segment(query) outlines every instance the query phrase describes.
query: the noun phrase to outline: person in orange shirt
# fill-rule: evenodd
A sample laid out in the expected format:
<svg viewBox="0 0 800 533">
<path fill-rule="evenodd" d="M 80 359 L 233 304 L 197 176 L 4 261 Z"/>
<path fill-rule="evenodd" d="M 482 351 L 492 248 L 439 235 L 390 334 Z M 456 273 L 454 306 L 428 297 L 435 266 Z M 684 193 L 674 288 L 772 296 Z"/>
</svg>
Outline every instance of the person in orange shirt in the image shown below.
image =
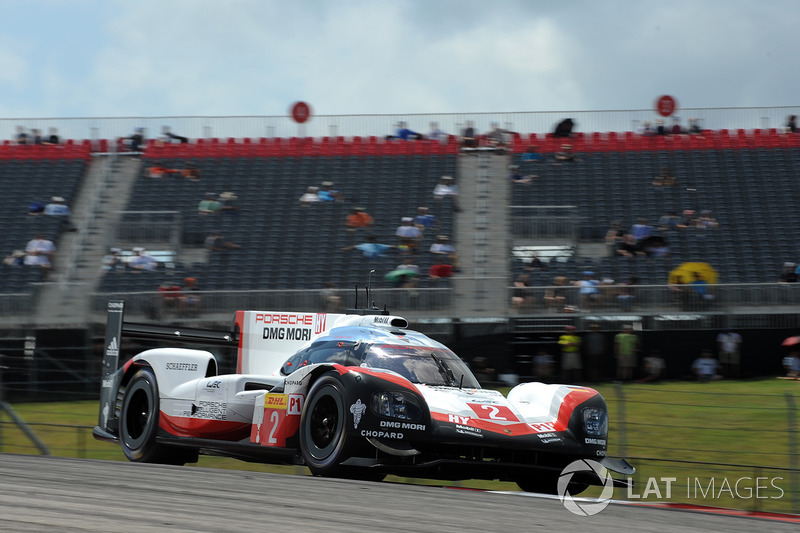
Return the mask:
<svg viewBox="0 0 800 533">
<path fill-rule="evenodd" d="M 346 224 L 349 232 L 354 232 L 360 229 L 368 229 L 373 223 L 373 218 L 365 211 L 363 207 L 353 207 L 350 214 L 347 217 Z"/>
</svg>

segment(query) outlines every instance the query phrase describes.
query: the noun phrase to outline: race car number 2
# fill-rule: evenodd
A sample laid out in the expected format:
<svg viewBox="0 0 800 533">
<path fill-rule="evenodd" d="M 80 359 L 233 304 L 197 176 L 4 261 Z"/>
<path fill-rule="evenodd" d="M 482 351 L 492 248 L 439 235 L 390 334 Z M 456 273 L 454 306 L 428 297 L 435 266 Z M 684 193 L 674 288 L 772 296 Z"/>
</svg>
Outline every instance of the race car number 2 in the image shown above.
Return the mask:
<svg viewBox="0 0 800 533">
<path fill-rule="evenodd" d="M 503 421 L 518 422 L 519 420 L 507 406 L 499 405 L 486 404 L 468 403 L 467 405 L 473 410 L 480 419 L 496 421 Z"/>
</svg>

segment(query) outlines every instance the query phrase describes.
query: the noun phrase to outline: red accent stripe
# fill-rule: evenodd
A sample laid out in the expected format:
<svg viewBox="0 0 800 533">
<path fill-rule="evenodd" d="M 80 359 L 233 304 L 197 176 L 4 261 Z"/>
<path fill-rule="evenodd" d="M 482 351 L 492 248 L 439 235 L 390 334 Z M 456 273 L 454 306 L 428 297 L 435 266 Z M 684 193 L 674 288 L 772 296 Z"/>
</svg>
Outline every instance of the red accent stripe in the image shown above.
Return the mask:
<svg viewBox="0 0 800 533">
<path fill-rule="evenodd" d="M 338 364 L 334 364 L 333 367 L 341 376 L 349 372 L 359 373 L 369 375 L 384 380 L 411 390 L 415 392 L 419 392 L 417 388 L 407 379 L 399 375 L 387 372 L 377 372 L 364 367 L 354 366 L 345 366 Z"/>
<path fill-rule="evenodd" d="M 165 414 L 162 410 L 159 417 L 159 427 L 173 435 L 183 437 L 205 438 L 236 441 L 249 437 L 251 424 L 247 422 L 234 422 L 172 416 Z"/>
</svg>

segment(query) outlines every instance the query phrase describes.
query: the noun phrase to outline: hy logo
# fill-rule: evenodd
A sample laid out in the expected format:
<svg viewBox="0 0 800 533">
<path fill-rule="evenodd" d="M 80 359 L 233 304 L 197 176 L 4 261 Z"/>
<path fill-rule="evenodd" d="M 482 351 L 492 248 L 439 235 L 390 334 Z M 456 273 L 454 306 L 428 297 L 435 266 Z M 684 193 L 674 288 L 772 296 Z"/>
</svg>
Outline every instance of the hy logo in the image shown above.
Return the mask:
<svg viewBox="0 0 800 533">
<path fill-rule="evenodd" d="M 116 336 L 113 336 L 106 349 L 106 355 L 111 356 L 118 356 L 119 352 L 119 346 L 118 341 Z"/>
<path fill-rule="evenodd" d="M 573 461 L 563 469 L 557 482 L 557 492 L 561 501 L 567 510 L 579 516 L 591 516 L 597 514 L 607 507 L 613 494 L 613 481 L 607 469 L 598 462 L 588 459 Z M 585 476 L 595 476 L 602 482 L 603 488 L 599 499 L 583 499 L 579 502 L 574 499 L 569 491 L 569 485 L 575 473 L 581 473 Z"/>
</svg>

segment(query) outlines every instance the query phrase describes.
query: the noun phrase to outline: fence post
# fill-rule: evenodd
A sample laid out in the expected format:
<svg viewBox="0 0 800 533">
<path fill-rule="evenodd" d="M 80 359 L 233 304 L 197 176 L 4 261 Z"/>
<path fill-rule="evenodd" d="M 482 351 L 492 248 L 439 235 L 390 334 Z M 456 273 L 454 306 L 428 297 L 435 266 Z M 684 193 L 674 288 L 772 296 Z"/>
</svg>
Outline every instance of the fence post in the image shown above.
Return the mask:
<svg viewBox="0 0 800 533">
<path fill-rule="evenodd" d="M 619 441 L 618 447 L 619 451 L 618 455 L 621 457 L 625 457 L 627 455 L 626 451 L 627 441 L 626 422 L 624 389 L 621 383 L 618 382 L 614 384 L 614 388 L 617 400 L 617 422 L 618 426 L 617 433 L 617 437 Z"/>
<path fill-rule="evenodd" d="M 794 514 L 800 513 L 800 471 L 798 445 L 796 418 L 797 418 L 797 411 L 793 396 L 791 392 L 784 392 L 787 406 L 787 425 L 789 466 L 791 470 L 790 475 L 791 508 Z"/>
</svg>

